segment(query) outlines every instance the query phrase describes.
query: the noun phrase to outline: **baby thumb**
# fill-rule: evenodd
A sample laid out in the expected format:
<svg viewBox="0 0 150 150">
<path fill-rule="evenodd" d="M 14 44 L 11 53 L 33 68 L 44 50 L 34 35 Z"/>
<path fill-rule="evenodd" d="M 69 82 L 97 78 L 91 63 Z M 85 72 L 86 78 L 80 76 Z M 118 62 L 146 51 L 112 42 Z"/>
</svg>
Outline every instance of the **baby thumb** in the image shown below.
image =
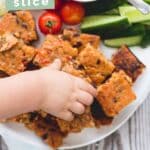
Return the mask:
<svg viewBox="0 0 150 150">
<path fill-rule="evenodd" d="M 61 68 L 61 64 L 62 66 L 61 61 L 60 59 L 55 59 L 53 63 L 48 66 L 50 68 L 48 69 L 56 70 L 60 70 Z"/>
</svg>

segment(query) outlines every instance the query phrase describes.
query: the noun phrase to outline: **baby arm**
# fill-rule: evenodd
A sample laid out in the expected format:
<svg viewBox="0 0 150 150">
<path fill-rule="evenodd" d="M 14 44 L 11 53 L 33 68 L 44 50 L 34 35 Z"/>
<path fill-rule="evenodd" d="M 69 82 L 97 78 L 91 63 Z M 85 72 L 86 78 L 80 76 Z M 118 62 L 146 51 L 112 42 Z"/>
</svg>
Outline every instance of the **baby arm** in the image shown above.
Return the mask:
<svg viewBox="0 0 150 150">
<path fill-rule="evenodd" d="M 3 119 L 11 117 L 24 113 L 33 111 L 38 107 L 40 100 L 42 97 L 42 93 L 40 86 L 40 79 L 39 81 L 35 73 L 27 72 L 25 72 L 14 76 L 2 79 L 0 79 L 0 119 Z"/>
<path fill-rule="evenodd" d="M 41 109 L 42 110 L 50 114 L 65 120 L 69 121 L 73 119 L 74 113 L 79 114 L 84 113 L 85 105 L 90 105 L 93 101 L 93 96 L 96 96 L 96 91 L 91 85 L 79 78 L 73 76 L 64 72 L 60 71 L 59 70 L 61 66 L 61 62 L 57 59 L 53 64 L 40 70 L 36 71 L 32 71 L 26 72 L 10 77 L 4 79 L 0 79 L 0 119 L 12 117 L 20 114 L 29 112 Z"/>
</svg>

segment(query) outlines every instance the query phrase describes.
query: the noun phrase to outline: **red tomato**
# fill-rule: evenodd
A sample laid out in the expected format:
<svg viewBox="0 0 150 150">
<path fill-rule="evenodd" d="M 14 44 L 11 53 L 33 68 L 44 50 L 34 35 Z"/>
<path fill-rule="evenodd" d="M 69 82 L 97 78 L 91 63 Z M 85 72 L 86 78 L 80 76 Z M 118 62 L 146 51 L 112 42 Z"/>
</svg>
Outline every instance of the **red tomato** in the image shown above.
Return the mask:
<svg viewBox="0 0 150 150">
<path fill-rule="evenodd" d="M 67 2 L 63 5 L 61 10 L 60 12 L 62 19 L 64 22 L 65 23 L 69 25 L 75 25 L 80 23 L 83 19 L 85 15 L 85 10 L 82 4 L 78 2 L 70 1 L 68 2 Z"/>
<path fill-rule="evenodd" d="M 44 13 L 40 16 L 39 21 L 39 27 L 42 33 L 43 32 L 45 34 L 50 34 L 48 33 L 52 34 L 56 34 L 60 32 L 62 26 L 62 22 L 60 16 L 56 13 L 53 11 L 49 11 Z"/>
</svg>

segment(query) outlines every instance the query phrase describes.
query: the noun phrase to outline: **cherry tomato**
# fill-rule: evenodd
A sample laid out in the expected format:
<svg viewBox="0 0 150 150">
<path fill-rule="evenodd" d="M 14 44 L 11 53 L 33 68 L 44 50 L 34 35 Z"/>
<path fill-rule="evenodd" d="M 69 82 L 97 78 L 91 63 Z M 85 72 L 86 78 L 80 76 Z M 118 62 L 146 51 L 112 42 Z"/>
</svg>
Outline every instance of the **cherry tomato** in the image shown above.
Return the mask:
<svg viewBox="0 0 150 150">
<path fill-rule="evenodd" d="M 44 13 L 40 16 L 39 21 L 39 27 L 42 33 L 47 34 L 56 34 L 60 32 L 62 26 L 62 22 L 60 17 L 56 12 L 52 11 L 49 11 Z"/>
<path fill-rule="evenodd" d="M 70 1 L 68 2 L 66 2 L 62 7 L 60 11 L 61 17 L 64 22 L 65 23 L 69 25 L 75 25 L 81 23 L 81 22 L 83 19 L 85 15 L 85 10 L 82 4 L 78 2 Z"/>
</svg>

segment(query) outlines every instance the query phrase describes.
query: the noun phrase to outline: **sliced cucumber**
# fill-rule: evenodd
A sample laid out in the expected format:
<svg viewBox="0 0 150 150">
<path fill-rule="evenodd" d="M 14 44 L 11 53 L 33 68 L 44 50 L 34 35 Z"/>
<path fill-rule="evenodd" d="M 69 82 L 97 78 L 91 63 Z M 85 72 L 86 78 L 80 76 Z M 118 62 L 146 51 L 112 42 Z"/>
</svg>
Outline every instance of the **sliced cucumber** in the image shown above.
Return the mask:
<svg viewBox="0 0 150 150">
<path fill-rule="evenodd" d="M 117 30 L 113 30 L 105 32 L 102 34 L 101 33 L 101 37 L 104 39 L 107 39 L 120 37 L 133 36 L 141 34 L 139 35 L 145 35 L 145 25 L 141 24 L 135 24 L 131 26 L 126 29 L 122 29 L 115 31 Z"/>
<path fill-rule="evenodd" d="M 143 39 L 142 43 L 142 47 L 146 47 L 150 45 L 150 26 L 147 26 L 146 29 L 146 33 Z"/>
<path fill-rule="evenodd" d="M 82 24 L 81 25 L 81 30 L 84 32 L 97 34 L 101 34 L 107 31 L 109 31 L 117 29 L 126 28 L 130 26 L 130 23 L 129 23 L 127 18 L 123 16 L 107 15 L 94 15 L 96 16 L 91 16 L 85 17 L 85 18 Z"/>
<path fill-rule="evenodd" d="M 86 11 L 86 15 L 90 15 L 99 14 L 99 13 L 107 11 L 117 7 L 118 6 L 123 4 L 126 0 L 99 0 L 92 2 L 88 2 L 84 4 Z"/>
<path fill-rule="evenodd" d="M 144 25 L 146 33 L 146 34 L 150 33 L 150 32 L 146 32 L 149 31 L 150 31 L 150 22 L 144 22 L 140 24 Z M 150 35 L 149 34 L 149 36 L 150 36 Z"/>
<path fill-rule="evenodd" d="M 150 21 L 150 14 L 146 14 L 146 15 L 141 13 L 141 12 L 134 7 L 130 6 L 121 6 L 123 7 L 119 7 L 119 11 L 121 15 L 122 16 L 126 16 L 129 20 L 130 23 L 139 23 L 147 21 Z"/>
<path fill-rule="evenodd" d="M 118 38 L 114 39 L 104 40 L 104 44 L 107 46 L 112 47 L 121 47 L 119 46 L 126 44 L 124 45 L 133 46 L 140 45 L 143 39 L 143 36 L 139 35 L 135 36 L 127 37 Z"/>
<path fill-rule="evenodd" d="M 150 0 L 143 0 L 146 2 L 150 4 Z"/>
<path fill-rule="evenodd" d="M 119 7 L 119 11 L 121 16 L 125 16 L 126 13 L 132 11 L 136 10 L 136 8 L 130 5 L 125 5 L 127 6 L 121 6 Z"/>
<path fill-rule="evenodd" d="M 131 11 L 126 13 L 125 16 L 128 17 L 130 23 L 138 23 L 148 21 L 150 21 L 150 14 L 145 15 L 140 12 L 141 11 L 136 10 L 135 11 Z"/>
<path fill-rule="evenodd" d="M 119 10 L 121 16 L 126 16 L 129 20 L 130 23 L 138 23 L 150 21 L 150 14 L 145 15 L 143 14 L 134 7 L 132 6 L 121 6 L 120 5 Z"/>
<path fill-rule="evenodd" d="M 149 25 L 150 27 L 150 21 L 145 21 L 147 22 L 142 22 L 142 24 L 147 25 Z"/>
<path fill-rule="evenodd" d="M 104 15 L 119 15 L 120 13 L 119 14 L 119 9 L 118 8 L 112 9 L 101 14 Z"/>
</svg>

